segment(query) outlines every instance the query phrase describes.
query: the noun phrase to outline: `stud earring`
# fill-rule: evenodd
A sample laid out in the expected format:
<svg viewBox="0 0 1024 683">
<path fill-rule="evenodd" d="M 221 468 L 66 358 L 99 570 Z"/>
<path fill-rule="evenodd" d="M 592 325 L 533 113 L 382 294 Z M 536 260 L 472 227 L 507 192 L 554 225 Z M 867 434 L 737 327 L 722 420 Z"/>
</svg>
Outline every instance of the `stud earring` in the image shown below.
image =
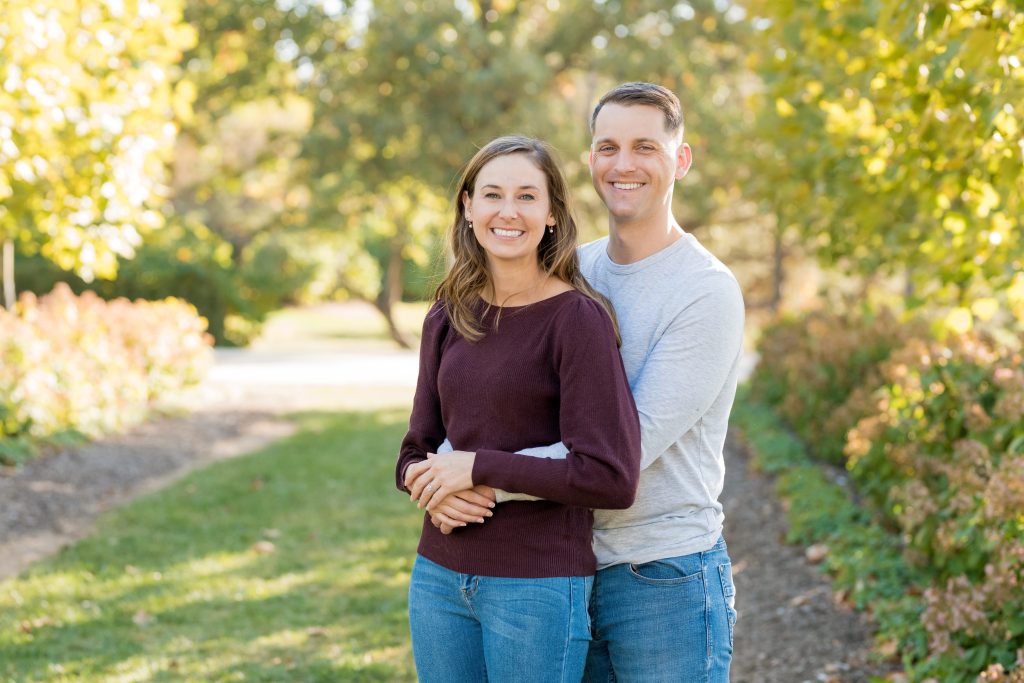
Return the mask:
<svg viewBox="0 0 1024 683">
<path fill-rule="evenodd" d="M 549 234 L 553 234 L 554 232 L 554 226 L 549 226 L 548 229 Z"/>
</svg>

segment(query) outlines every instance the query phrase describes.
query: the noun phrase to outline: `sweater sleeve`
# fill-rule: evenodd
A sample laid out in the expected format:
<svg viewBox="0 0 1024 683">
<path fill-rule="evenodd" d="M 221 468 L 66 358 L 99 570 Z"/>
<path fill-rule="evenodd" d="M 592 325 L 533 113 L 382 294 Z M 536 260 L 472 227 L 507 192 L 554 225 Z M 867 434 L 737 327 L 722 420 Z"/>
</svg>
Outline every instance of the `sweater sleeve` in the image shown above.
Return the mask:
<svg viewBox="0 0 1024 683">
<path fill-rule="evenodd" d="M 404 484 L 404 475 L 408 466 L 427 459 L 427 453 L 435 451 L 445 438 L 445 433 L 437 382 L 443 344 L 448 330 L 447 316 L 440 301 L 432 307 L 424 319 L 420 347 L 418 376 L 408 430 L 401 444 L 395 472 L 397 489 L 404 492 L 408 491 Z"/>
<path fill-rule="evenodd" d="M 569 450 L 564 459 L 527 457 L 502 451 L 483 449 L 477 451 L 473 471 L 473 482 L 512 492 L 529 494 L 555 502 L 583 507 L 618 509 L 632 506 L 638 482 L 640 455 L 639 423 L 610 320 L 598 303 L 583 297 L 558 319 L 553 353 L 560 384 L 560 405 L 559 424 L 562 441 Z"/>
<path fill-rule="evenodd" d="M 717 273 L 703 284 L 705 291 L 677 315 L 657 342 L 634 380 L 633 391 L 640 419 L 643 451 L 641 469 L 645 469 L 686 433 L 692 429 L 717 399 L 726 383 L 741 352 L 744 320 L 744 305 L 738 284 L 729 274 Z"/>
</svg>

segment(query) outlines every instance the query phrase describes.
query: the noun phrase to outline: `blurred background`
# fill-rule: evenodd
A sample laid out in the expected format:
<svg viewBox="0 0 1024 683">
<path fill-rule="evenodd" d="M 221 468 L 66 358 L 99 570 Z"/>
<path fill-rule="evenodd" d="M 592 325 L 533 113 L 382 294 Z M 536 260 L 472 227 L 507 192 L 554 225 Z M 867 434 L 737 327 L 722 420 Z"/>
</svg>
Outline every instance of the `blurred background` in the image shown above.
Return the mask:
<svg viewBox="0 0 1024 683">
<path fill-rule="evenodd" d="M 587 174 L 588 116 L 602 92 L 625 80 L 665 84 L 681 98 L 695 167 L 675 190 L 676 219 L 737 273 L 748 305 L 748 348 L 762 359 L 737 404 L 736 422 L 751 443 L 759 467 L 779 476 L 795 541 L 825 546 L 839 601 L 870 609 L 879 623 L 879 656 L 899 659 L 913 681 L 1023 680 L 1024 664 L 1024 373 L 1021 352 L 1024 327 L 1024 4 L 1019 0 L 906 1 L 772 0 L 0 0 L 0 232 L 3 305 L 0 315 L 0 463 L 22 463 L 67 434 L 96 437 L 140 420 L 154 398 L 199 381 L 209 364 L 209 345 L 244 347 L 261 338 L 295 343 L 294 327 L 273 325 L 297 310 L 341 338 L 379 329 L 373 348 L 413 348 L 425 305 L 446 265 L 443 243 L 460 166 L 491 137 L 516 132 L 548 139 L 561 153 L 585 240 L 603 235 L 607 220 Z M 363 302 L 358 316 L 339 319 L 331 302 Z M 392 604 L 397 634 L 405 611 Z"/>
<path fill-rule="evenodd" d="M 457 173 L 476 148 L 500 133 L 521 132 L 548 139 L 559 149 L 575 189 L 576 209 L 587 238 L 602 234 L 606 222 L 587 175 L 588 114 L 602 92 L 624 79 L 660 82 L 681 95 L 696 162 L 676 193 L 676 217 L 738 273 L 752 312 L 805 306 L 824 292 L 832 299 L 885 290 L 907 305 L 947 305 L 959 321 L 1008 314 L 1024 292 L 1020 277 L 1022 46 L 1018 2 L 856 3 L 715 0 L 671 3 L 634 0 L 277 2 L 180 0 L 39 3 L 32 0 L 4 0 L 0 40 L 0 237 L 5 243 L 4 293 L 9 307 L 17 292 L 47 293 L 58 281 L 108 297 L 182 297 L 199 308 L 218 344 L 246 345 L 268 313 L 284 305 L 351 298 L 371 301 L 389 323 L 397 301 L 427 299 L 444 265 L 441 242 Z M 391 325 L 396 342 L 410 344 L 407 334 Z"/>
</svg>

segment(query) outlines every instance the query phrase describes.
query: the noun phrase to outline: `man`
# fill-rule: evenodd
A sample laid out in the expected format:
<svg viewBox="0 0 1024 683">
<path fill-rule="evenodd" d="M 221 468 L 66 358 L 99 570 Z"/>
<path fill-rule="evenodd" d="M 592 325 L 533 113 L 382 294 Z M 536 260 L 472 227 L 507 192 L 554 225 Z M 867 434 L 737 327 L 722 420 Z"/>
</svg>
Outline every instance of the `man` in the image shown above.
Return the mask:
<svg viewBox="0 0 1024 683">
<path fill-rule="evenodd" d="M 589 163 L 594 186 L 609 211 L 609 236 L 580 248 L 581 265 L 587 280 L 614 303 L 622 336 L 621 354 L 640 417 L 642 442 L 641 476 L 635 504 L 627 510 L 595 510 L 594 549 L 598 564 L 590 606 L 593 638 L 584 679 L 590 683 L 649 681 L 728 681 L 735 617 L 731 564 L 722 535 L 724 512 L 718 500 L 724 481 L 723 450 L 741 355 L 744 308 L 739 286 L 729 270 L 680 227 L 671 212 L 674 183 L 686 175 L 693 159 L 691 149 L 683 140 L 683 118 L 678 98 L 664 87 L 647 83 L 625 83 L 603 95 L 591 117 L 592 142 Z M 565 457 L 560 443 L 545 449 L 530 449 L 529 455 Z M 491 512 L 466 506 L 464 521 L 480 521 Z M 445 520 L 435 516 L 435 523 L 448 530 Z"/>
<path fill-rule="evenodd" d="M 620 511 L 595 510 L 594 547 L 599 566 L 591 602 L 593 637 L 584 681 L 728 681 L 735 613 L 731 565 L 722 536 L 723 511 L 718 499 L 724 483 L 723 450 L 741 355 L 744 310 L 741 292 L 731 272 L 679 226 L 672 214 L 673 183 L 687 175 L 693 156 L 683 137 L 683 119 L 678 99 L 667 88 L 647 83 L 626 83 L 603 95 L 591 117 L 590 169 L 594 186 L 609 210 L 609 236 L 580 248 L 581 264 L 585 277 L 614 303 L 623 339 L 621 353 L 640 416 L 642 441 L 641 479 L 634 507 Z"/>
</svg>

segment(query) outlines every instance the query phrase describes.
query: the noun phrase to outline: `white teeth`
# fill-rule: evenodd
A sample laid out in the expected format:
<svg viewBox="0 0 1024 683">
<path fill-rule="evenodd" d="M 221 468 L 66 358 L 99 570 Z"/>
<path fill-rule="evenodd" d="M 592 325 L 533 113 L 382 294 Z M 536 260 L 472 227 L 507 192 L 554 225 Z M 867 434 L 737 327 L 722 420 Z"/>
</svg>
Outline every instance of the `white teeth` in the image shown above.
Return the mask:
<svg viewBox="0 0 1024 683">
<path fill-rule="evenodd" d="M 517 237 L 523 234 L 524 231 L 511 229 L 492 228 L 496 235 L 504 237 Z"/>
<path fill-rule="evenodd" d="M 636 189 L 642 186 L 642 183 L 613 183 L 613 186 L 617 189 L 625 190 L 629 190 Z"/>
</svg>

